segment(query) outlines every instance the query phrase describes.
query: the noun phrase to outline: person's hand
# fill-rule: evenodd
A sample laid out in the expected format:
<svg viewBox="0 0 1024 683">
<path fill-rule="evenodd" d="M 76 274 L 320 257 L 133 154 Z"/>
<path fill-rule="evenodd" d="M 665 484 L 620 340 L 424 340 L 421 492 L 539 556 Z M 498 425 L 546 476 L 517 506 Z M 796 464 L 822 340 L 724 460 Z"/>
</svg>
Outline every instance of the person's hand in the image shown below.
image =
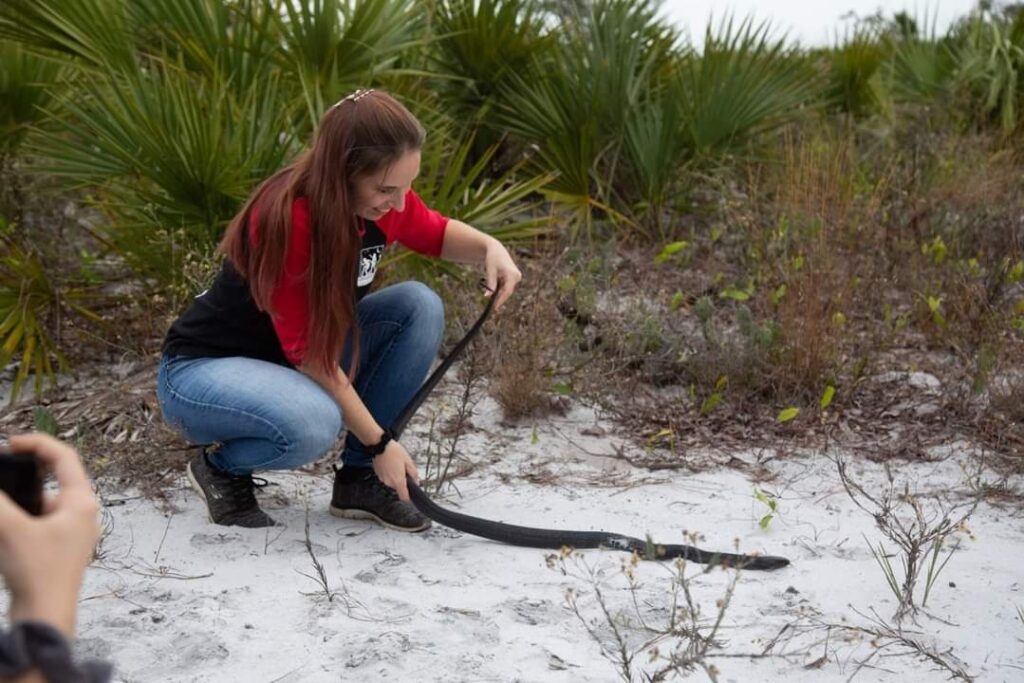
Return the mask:
<svg viewBox="0 0 1024 683">
<path fill-rule="evenodd" d="M 10 437 L 11 451 L 32 453 L 55 474 L 60 490 L 44 497 L 43 516 L 34 517 L 25 512 L 4 493 L 0 491 L 0 570 L 11 592 L 9 615 L 12 622 L 29 619 L 49 623 L 70 639 L 73 635 L 78 596 L 85 568 L 91 560 L 100 531 L 98 512 L 99 506 L 76 450 L 43 433 Z"/>
<path fill-rule="evenodd" d="M 414 482 L 419 483 L 418 472 L 414 463 L 405 448 L 398 441 L 393 440 L 388 443 L 384 452 L 374 458 L 373 463 L 373 468 L 378 477 L 383 483 L 396 491 L 401 501 L 409 501 L 408 487 L 406 481 L 406 475 L 411 476 Z"/>
<path fill-rule="evenodd" d="M 507 249 L 499 242 L 495 240 L 489 244 L 486 252 L 484 264 L 485 268 L 485 282 L 489 296 L 498 290 L 498 298 L 495 303 L 495 309 L 500 309 L 504 303 L 511 295 L 522 278 L 522 273 L 515 264 Z"/>
</svg>

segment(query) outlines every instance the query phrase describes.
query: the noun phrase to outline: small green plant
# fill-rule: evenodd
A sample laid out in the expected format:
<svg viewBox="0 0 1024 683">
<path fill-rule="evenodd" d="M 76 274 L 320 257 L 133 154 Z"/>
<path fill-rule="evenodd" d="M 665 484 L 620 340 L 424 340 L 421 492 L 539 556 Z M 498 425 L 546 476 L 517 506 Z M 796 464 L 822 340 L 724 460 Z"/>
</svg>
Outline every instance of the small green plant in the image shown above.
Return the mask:
<svg viewBox="0 0 1024 683">
<path fill-rule="evenodd" d="M 55 386 L 57 375 L 66 369 L 68 362 L 60 347 L 59 331 L 62 314 L 75 313 L 98 323 L 101 319 L 83 303 L 93 294 L 88 287 L 67 287 L 57 283 L 51 276 L 40 254 L 33 249 L 25 247 L 13 237 L 2 235 L 0 239 L 0 367 L 4 367 L 15 358 L 19 359 L 10 399 L 12 403 L 16 400 L 26 380 L 33 375 L 35 392 L 41 391 L 45 379 Z"/>
<path fill-rule="evenodd" d="M 948 552 L 943 560 L 939 563 L 939 557 L 945 542 L 945 536 L 934 539 L 932 544 L 929 565 L 926 573 L 925 588 L 922 600 L 922 607 L 926 606 L 932 588 L 939 575 L 952 557 L 956 549 L 955 547 Z"/>
<path fill-rule="evenodd" d="M 822 411 L 825 411 L 831 404 L 834 398 L 836 391 L 835 387 L 832 385 L 827 385 L 819 402 L 819 406 Z"/>
<path fill-rule="evenodd" d="M 669 261 L 674 261 L 681 257 L 682 253 L 689 244 L 685 241 L 678 241 L 667 244 L 655 258 L 654 261 L 656 265 L 661 265 Z"/>
<path fill-rule="evenodd" d="M 928 309 L 931 320 L 940 328 L 945 328 L 947 323 L 942 311 L 942 296 L 937 296 L 929 295 L 923 297 Z"/>
<path fill-rule="evenodd" d="M 722 375 L 717 379 L 714 391 L 703 401 L 700 410 L 700 415 L 706 415 L 715 409 L 720 403 L 723 397 L 723 392 L 728 384 L 728 375 Z"/>
<path fill-rule="evenodd" d="M 884 108 L 887 95 L 881 77 L 881 71 L 887 57 L 885 45 L 879 40 L 876 30 L 869 26 L 861 25 L 844 35 L 841 43 L 828 53 L 829 65 L 826 98 L 833 107 L 856 118 L 865 117 Z"/>
<path fill-rule="evenodd" d="M 929 555 L 930 559 L 925 578 L 925 588 L 920 606 L 925 607 L 933 586 L 938 577 L 952 557 L 955 550 L 950 550 L 940 563 L 939 559 L 944 543 L 945 537 L 935 539 L 932 543 Z M 901 586 L 890 560 L 891 556 L 880 542 L 876 548 L 865 536 L 865 541 L 871 550 L 873 556 L 882 570 L 888 584 L 898 602 L 903 603 L 911 599 L 906 594 Z M 906 576 L 908 568 L 906 557 L 902 557 L 903 575 Z"/>
<path fill-rule="evenodd" d="M 800 408 L 796 407 L 789 407 L 781 410 L 777 417 L 777 422 L 784 423 L 791 421 L 797 417 L 800 412 Z"/>
<path fill-rule="evenodd" d="M 935 265 L 941 265 L 946 259 L 948 251 L 946 244 L 941 236 L 936 236 L 930 243 L 922 245 L 922 253 L 931 257 L 932 261 Z"/>
<path fill-rule="evenodd" d="M 41 406 L 36 406 L 33 411 L 33 429 L 38 432 L 46 433 L 52 436 L 57 436 L 59 429 L 58 423 L 52 412 Z"/>
<path fill-rule="evenodd" d="M 899 603 L 904 603 L 904 594 L 891 563 L 889 554 L 885 549 L 882 543 L 879 542 L 877 549 L 865 535 L 864 540 L 868 545 L 874 558 L 881 569 L 888 585 Z"/>
<path fill-rule="evenodd" d="M 998 352 L 989 345 L 983 345 L 977 351 L 975 359 L 975 368 L 974 377 L 972 381 L 972 392 L 975 396 L 983 393 L 988 386 L 991 375 L 995 369 L 998 361 Z"/>
<path fill-rule="evenodd" d="M 763 530 L 767 530 L 771 522 L 778 513 L 778 502 L 777 498 L 760 489 L 754 489 L 754 498 L 761 503 L 767 508 L 767 512 L 759 519 L 758 525 Z"/>
<path fill-rule="evenodd" d="M 742 289 L 736 286 L 728 286 L 722 289 L 719 294 L 720 298 L 741 302 L 748 301 L 754 293 L 754 287 L 751 282 L 748 286 Z"/>
<path fill-rule="evenodd" d="M 776 322 L 770 320 L 760 324 L 754 320 L 753 314 L 747 305 L 741 303 L 736 310 L 736 320 L 739 331 L 750 347 L 759 352 L 766 352 L 772 349 L 778 341 L 780 336 L 780 330 Z"/>
<path fill-rule="evenodd" d="M 657 447 L 661 446 L 665 446 L 671 450 L 674 450 L 675 440 L 675 434 L 673 430 L 668 428 L 663 428 L 648 438 L 645 445 L 647 450 L 652 450 Z"/>
<path fill-rule="evenodd" d="M 915 616 L 920 609 L 915 600 L 915 594 L 922 568 L 927 560 L 928 566 L 925 572 L 925 587 L 920 607 L 925 605 L 933 585 L 953 554 L 953 549 L 940 562 L 940 555 L 946 539 L 956 531 L 964 529 L 968 519 L 977 507 L 981 499 L 977 494 L 966 502 L 947 506 L 940 500 L 931 511 L 927 511 L 921 497 L 910 492 L 908 484 L 898 488 L 887 468 L 888 484 L 881 495 L 872 495 L 850 477 L 845 460 L 836 460 L 840 479 L 848 495 L 855 504 L 873 517 L 879 530 L 899 548 L 903 577 L 899 577 L 884 546 L 880 543 L 876 546 L 865 536 L 868 545 L 898 603 L 894 618 L 898 624 L 908 616 Z M 974 490 L 978 490 L 977 475 L 969 482 Z"/>
</svg>

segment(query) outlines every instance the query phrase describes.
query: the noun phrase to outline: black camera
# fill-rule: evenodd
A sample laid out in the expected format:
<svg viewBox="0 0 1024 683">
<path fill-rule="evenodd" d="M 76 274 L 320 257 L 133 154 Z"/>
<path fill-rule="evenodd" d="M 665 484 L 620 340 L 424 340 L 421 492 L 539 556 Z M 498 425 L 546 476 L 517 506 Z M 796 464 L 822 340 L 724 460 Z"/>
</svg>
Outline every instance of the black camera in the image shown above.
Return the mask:
<svg viewBox="0 0 1024 683">
<path fill-rule="evenodd" d="M 34 454 L 25 452 L 12 452 L 4 447 L 0 452 L 0 488 L 21 507 L 32 515 L 42 515 L 43 491 L 43 475 L 40 461 Z"/>
</svg>

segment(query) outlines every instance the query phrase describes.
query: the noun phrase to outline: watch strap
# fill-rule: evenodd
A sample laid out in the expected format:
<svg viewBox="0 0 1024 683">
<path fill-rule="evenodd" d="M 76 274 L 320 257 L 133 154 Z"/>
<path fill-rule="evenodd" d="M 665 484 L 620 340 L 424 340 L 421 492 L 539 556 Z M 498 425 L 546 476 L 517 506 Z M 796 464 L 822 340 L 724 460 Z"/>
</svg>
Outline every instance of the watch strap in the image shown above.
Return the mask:
<svg viewBox="0 0 1024 683">
<path fill-rule="evenodd" d="M 394 438 L 394 434 L 390 428 L 385 428 L 383 434 L 377 444 L 365 446 L 367 453 L 372 456 L 375 457 L 381 454 L 385 451 L 387 446 Z"/>
</svg>

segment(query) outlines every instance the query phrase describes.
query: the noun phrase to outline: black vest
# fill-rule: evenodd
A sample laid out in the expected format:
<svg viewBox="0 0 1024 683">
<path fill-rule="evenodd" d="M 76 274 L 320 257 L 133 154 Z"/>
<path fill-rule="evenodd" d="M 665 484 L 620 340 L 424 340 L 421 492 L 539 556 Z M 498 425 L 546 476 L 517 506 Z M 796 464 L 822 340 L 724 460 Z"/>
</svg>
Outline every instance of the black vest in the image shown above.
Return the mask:
<svg viewBox="0 0 1024 683">
<path fill-rule="evenodd" d="M 225 357 L 242 356 L 294 367 L 285 357 L 269 314 L 259 309 L 252 298 L 247 281 L 239 274 L 230 261 L 225 261 L 210 288 L 197 296 L 189 307 L 171 326 L 162 346 L 163 353 L 174 356 L 193 357 Z M 385 235 L 373 221 L 364 221 L 365 231 L 362 237 L 360 259 L 355 283 L 357 300 L 361 299 L 368 291 L 374 279 L 386 245 Z"/>
</svg>

